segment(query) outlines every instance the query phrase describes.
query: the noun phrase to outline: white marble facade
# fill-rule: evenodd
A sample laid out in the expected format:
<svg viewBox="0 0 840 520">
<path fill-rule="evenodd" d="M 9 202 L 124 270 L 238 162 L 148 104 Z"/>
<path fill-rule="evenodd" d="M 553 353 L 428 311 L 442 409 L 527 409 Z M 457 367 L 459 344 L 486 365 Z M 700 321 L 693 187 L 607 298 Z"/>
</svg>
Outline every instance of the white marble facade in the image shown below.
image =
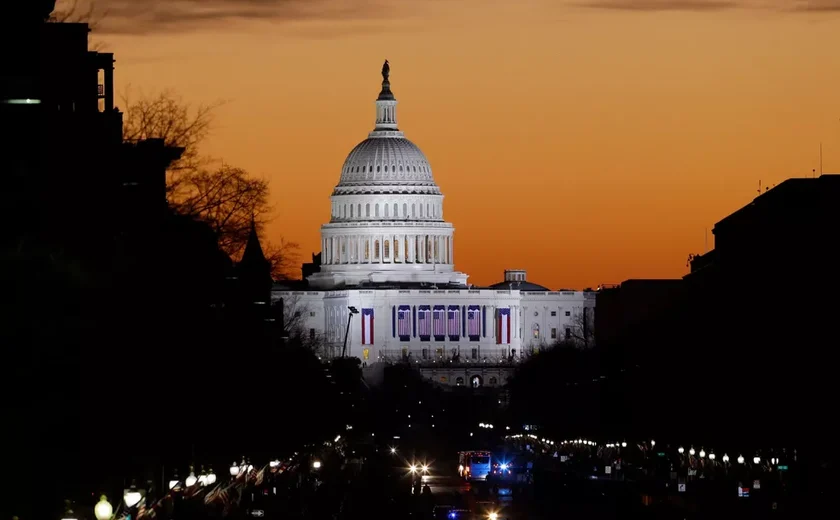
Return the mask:
<svg viewBox="0 0 840 520">
<path fill-rule="evenodd" d="M 455 270 L 454 226 L 444 220 L 443 196 L 432 175 L 430 163 L 420 149 L 397 128 L 396 99 L 390 89 L 390 68 L 387 62 L 383 68 L 382 89 L 376 103 L 375 129 L 350 152 L 341 171 L 340 179 L 331 196 L 331 221 L 321 227 L 321 270 L 307 278 L 309 290 L 295 292 L 278 284 L 273 292 L 273 300 L 283 299 L 287 317 L 324 346 L 324 356 L 340 355 L 347 334 L 347 353 L 369 364 L 380 361 L 450 362 L 454 355 L 462 364 L 510 362 L 539 348 L 577 336 L 584 308 L 591 319 L 595 302 L 594 293 L 578 291 L 552 291 L 527 281 L 525 270 L 505 271 L 505 281 L 485 289 L 467 285 L 468 275 Z M 349 334 L 346 329 L 351 307 L 359 312 L 351 317 Z"/>
<path fill-rule="evenodd" d="M 457 352 L 462 362 L 497 362 L 520 358 L 563 339 L 580 335 L 580 317 L 586 308 L 593 313 L 595 302 L 594 292 L 570 291 L 531 291 L 484 289 L 357 289 L 326 291 L 290 291 L 279 288 L 273 292 L 273 300 L 283 299 L 286 317 L 297 320 L 303 330 L 325 346 L 323 354 L 328 357 L 341 354 L 349 317 L 350 328 L 347 334 L 347 354 L 361 359 L 369 364 L 376 361 L 392 362 L 407 358 L 419 361 L 449 361 Z M 430 324 L 431 334 L 423 336 L 419 313 L 425 310 L 444 309 L 444 335 L 435 334 L 435 323 Z M 373 311 L 373 334 L 366 343 L 362 327 L 364 310 Z M 500 319 L 504 319 L 505 312 L 510 312 L 510 335 L 506 336 L 503 323 L 500 337 Z M 470 309 L 478 323 L 470 330 Z M 349 307 L 354 307 L 359 313 L 350 318 Z M 452 330 L 453 320 L 450 311 L 454 314 L 456 329 Z M 469 335 L 478 328 L 478 335 Z"/>
</svg>

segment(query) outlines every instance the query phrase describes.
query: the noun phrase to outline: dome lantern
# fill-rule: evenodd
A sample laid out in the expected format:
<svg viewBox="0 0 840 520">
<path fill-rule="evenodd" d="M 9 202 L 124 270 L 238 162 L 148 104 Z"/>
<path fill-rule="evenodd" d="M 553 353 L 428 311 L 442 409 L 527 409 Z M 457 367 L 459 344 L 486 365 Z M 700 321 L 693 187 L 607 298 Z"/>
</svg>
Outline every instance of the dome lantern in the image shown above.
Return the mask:
<svg viewBox="0 0 840 520">
<path fill-rule="evenodd" d="M 396 116 L 396 106 L 397 102 L 394 95 L 390 89 L 390 66 L 388 60 L 385 60 L 382 69 L 382 88 L 376 102 L 376 131 L 398 131 Z"/>
</svg>

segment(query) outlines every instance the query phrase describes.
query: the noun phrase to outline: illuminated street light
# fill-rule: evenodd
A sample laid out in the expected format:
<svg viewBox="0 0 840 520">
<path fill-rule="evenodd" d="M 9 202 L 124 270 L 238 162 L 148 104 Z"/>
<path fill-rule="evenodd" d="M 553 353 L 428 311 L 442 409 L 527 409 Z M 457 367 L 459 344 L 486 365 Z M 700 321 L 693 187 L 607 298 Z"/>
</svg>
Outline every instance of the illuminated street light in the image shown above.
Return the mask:
<svg viewBox="0 0 840 520">
<path fill-rule="evenodd" d="M 488 515 L 488 520 L 497 520 L 498 518 L 498 514 L 495 512 L 490 512 Z"/>
<path fill-rule="evenodd" d="M 199 476 L 198 477 L 197 481 L 200 486 L 206 486 L 207 484 L 207 475 L 203 467 L 203 465 Z"/>
<path fill-rule="evenodd" d="M 213 467 L 210 467 L 207 476 L 206 483 L 207 485 L 211 485 L 215 483 L 217 479 L 217 477 L 212 468 Z"/>
<path fill-rule="evenodd" d="M 412 473 L 416 473 L 417 469 L 417 466 L 413 464 L 409 467 L 409 471 Z"/>
<path fill-rule="evenodd" d="M 396 454 L 397 453 L 397 449 L 395 447 L 391 447 L 390 449 L 390 453 L 392 454 Z"/>
<path fill-rule="evenodd" d="M 627 443 L 626 442 L 622 442 L 621 445 L 624 449 L 625 448 L 627 447 Z"/>
<path fill-rule="evenodd" d="M 276 459 L 269 462 L 269 467 L 272 468 L 276 468 L 278 465 L 279 467 L 279 461 L 280 460 Z"/>
<path fill-rule="evenodd" d="M 715 460 L 716 457 L 714 453 L 712 451 L 709 455 L 709 459 L 711 460 Z"/>
<path fill-rule="evenodd" d="M 654 447 L 656 444 L 655 440 L 652 440 L 650 441 L 651 447 Z"/>
<path fill-rule="evenodd" d="M 170 490 L 174 490 L 176 488 L 181 484 L 180 480 L 176 471 L 172 479 L 168 482 L 169 488 Z"/>
<path fill-rule="evenodd" d="M 312 467 L 315 469 L 320 469 L 322 464 L 321 463 L 321 462 L 316 460 L 312 463 Z"/>
<path fill-rule="evenodd" d="M 739 455 L 736 460 L 738 464 L 743 464 L 745 460 L 743 456 L 741 455 Z"/>
<path fill-rule="evenodd" d="M 759 464 L 761 460 L 759 456 L 755 456 L 753 459 L 753 463 L 755 464 Z"/>
<path fill-rule="evenodd" d="M 134 481 L 133 480 L 131 486 L 127 489 L 124 490 L 124 496 L 123 496 L 125 505 L 130 509 L 135 507 L 139 504 L 143 497 L 143 494 L 142 490 L 138 490 Z"/>
<path fill-rule="evenodd" d="M 231 477 L 235 477 L 239 475 L 240 469 L 240 468 L 235 461 L 234 461 L 231 466 L 230 465 L 229 472 Z"/>
<path fill-rule="evenodd" d="M 695 454 L 696 453 L 694 448 L 692 446 L 689 450 L 689 454 L 690 456 L 694 456 Z"/>
<path fill-rule="evenodd" d="M 683 454 L 685 450 L 684 449 L 681 445 L 677 450 L 679 454 Z"/>
<path fill-rule="evenodd" d="M 107 497 L 105 495 L 101 495 L 100 500 L 94 507 L 94 513 L 97 520 L 110 520 L 113 515 L 113 508 L 111 504 L 107 501 Z"/>
<path fill-rule="evenodd" d="M 429 469 L 429 466 L 425 464 L 423 466 L 422 464 L 422 469 L 423 473 L 427 473 Z"/>
<path fill-rule="evenodd" d="M 730 459 L 728 455 L 725 453 L 722 458 L 722 460 L 724 463 L 728 463 Z"/>
<path fill-rule="evenodd" d="M 703 451 L 702 447 L 699 453 L 700 458 L 704 458 L 706 454 L 704 450 Z"/>
<path fill-rule="evenodd" d="M 190 471 L 189 475 L 185 481 L 185 483 L 187 487 L 191 487 L 196 484 L 198 480 L 194 473 L 194 467 L 190 465 Z"/>
</svg>

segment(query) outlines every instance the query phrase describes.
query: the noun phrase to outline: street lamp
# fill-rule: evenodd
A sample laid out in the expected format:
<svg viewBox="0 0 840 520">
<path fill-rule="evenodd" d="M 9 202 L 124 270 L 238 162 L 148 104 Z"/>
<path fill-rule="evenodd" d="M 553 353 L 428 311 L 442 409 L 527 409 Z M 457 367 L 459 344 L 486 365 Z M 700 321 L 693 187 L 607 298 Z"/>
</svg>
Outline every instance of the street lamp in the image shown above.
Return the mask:
<svg viewBox="0 0 840 520">
<path fill-rule="evenodd" d="M 190 472 L 188 477 L 186 478 L 185 483 L 187 487 L 191 487 L 196 484 L 198 480 L 194 473 L 194 467 L 190 465 Z"/>
<path fill-rule="evenodd" d="M 391 447 L 390 450 L 391 455 L 396 454 L 397 450 L 395 447 Z"/>
<path fill-rule="evenodd" d="M 176 470 L 174 474 L 172 479 L 168 483 L 170 491 L 171 490 L 175 490 L 180 484 L 181 483 Z"/>
<path fill-rule="evenodd" d="M 696 452 L 695 451 L 695 450 L 692 445 L 689 450 L 689 454 L 690 456 L 694 456 Z"/>
<path fill-rule="evenodd" d="M 235 461 L 234 461 L 230 467 L 229 470 L 230 476 L 234 478 L 238 476 L 240 471 L 240 468 Z"/>
<path fill-rule="evenodd" d="M 704 458 L 706 454 L 704 450 L 703 451 L 702 447 L 699 453 L 699 457 L 701 458 Z"/>
<path fill-rule="evenodd" d="M 211 485 L 215 483 L 217 479 L 217 477 L 212 468 L 213 467 L 210 467 L 207 476 L 206 483 L 207 485 Z"/>
<path fill-rule="evenodd" d="M 652 440 L 650 441 L 651 447 L 654 447 L 656 444 L 655 440 Z"/>
<path fill-rule="evenodd" d="M 709 459 L 713 461 L 714 461 L 716 457 L 714 453 L 712 451 L 709 455 Z"/>
<path fill-rule="evenodd" d="M 627 443 L 626 442 L 622 442 L 621 444 L 622 448 L 626 448 L 627 447 Z"/>
<path fill-rule="evenodd" d="M 95 505 L 94 509 L 94 513 L 97 520 L 110 520 L 113 515 L 113 509 L 112 505 L 108 502 L 106 497 L 103 493 L 100 498 L 100 501 Z"/>
<path fill-rule="evenodd" d="M 124 502 L 127 508 L 131 509 L 136 507 L 142 499 L 144 494 L 144 490 L 138 490 L 138 489 L 134 480 L 131 485 L 128 489 L 124 489 Z"/>
<path fill-rule="evenodd" d="M 312 463 L 313 470 L 314 469 L 320 469 L 322 464 L 321 463 L 321 462 L 317 460 Z"/>
<path fill-rule="evenodd" d="M 728 463 L 730 459 L 728 455 L 725 453 L 722 458 L 722 460 L 724 463 Z"/>
<path fill-rule="evenodd" d="M 736 460 L 738 464 L 743 464 L 745 460 L 743 456 L 741 455 L 739 455 Z"/>
<path fill-rule="evenodd" d="M 207 475 L 205 471 L 203 466 L 202 466 L 200 474 L 197 480 L 198 484 L 203 487 L 207 485 Z"/>
<path fill-rule="evenodd" d="M 342 358 L 344 358 L 346 354 L 347 345 L 352 316 L 359 313 L 357 308 L 353 306 L 348 306 L 349 316 L 348 314 L 348 319 L 344 341 L 342 352 Z"/>
<path fill-rule="evenodd" d="M 77 520 L 76 516 L 72 509 L 72 505 L 70 500 L 65 500 L 65 510 L 61 520 Z"/>
<path fill-rule="evenodd" d="M 683 447 L 681 446 L 677 449 L 678 453 L 682 455 L 684 452 L 685 451 Z"/>
<path fill-rule="evenodd" d="M 753 459 L 753 463 L 757 465 L 758 464 L 759 464 L 761 460 L 759 456 L 755 456 Z"/>
</svg>

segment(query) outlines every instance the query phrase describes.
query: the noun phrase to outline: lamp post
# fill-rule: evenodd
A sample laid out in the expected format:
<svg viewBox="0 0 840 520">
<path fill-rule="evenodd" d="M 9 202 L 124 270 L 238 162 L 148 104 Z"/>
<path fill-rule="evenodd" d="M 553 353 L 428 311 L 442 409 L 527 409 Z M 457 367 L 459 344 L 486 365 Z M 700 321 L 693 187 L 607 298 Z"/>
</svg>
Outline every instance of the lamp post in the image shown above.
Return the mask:
<svg viewBox="0 0 840 520">
<path fill-rule="evenodd" d="M 191 487 L 196 484 L 198 480 L 194 473 L 194 466 L 190 466 L 190 470 L 189 475 L 186 479 L 185 481 L 186 487 Z"/>
<path fill-rule="evenodd" d="M 168 482 L 168 486 L 170 490 L 178 492 L 180 489 L 181 482 L 178 476 L 177 469 L 174 474 L 172 479 Z"/>
<path fill-rule="evenodd" d="M 217 477 L 212 468 L 213 467 L 208 467 L 208 472 L 206 481 L 206 485 L 211 485 L 215 483 L 217 479 Z"/>
<path fill-rule="evenodd" d="M 236 462 L 234 461 L 231 466 L 230 465 L 229 471 L 231 478 L 235 478 L 239 475 L 240 469 L 240 468 Z"/>
<path fill-rule="evenodd" d="M 145 491 L 137 488 L 134 480 L 128 489 L 125 489 L 123 497 L 126 508 L 129 510 L 129 520 L 135 520 L 136 516 L 137 508 L 143 498 Z"/>
<path fill-rule="evenodd" d="M 342 352 L 342 358 L 344 358 L 346 354 L 347 345 L 349 334 L 351 322 L 353 315 L 360 313 L 357 308 L 353 306 L 348 306 L 349 313 L 348 315 L 348 319 L 344 341 Z"/>
<path fill-rule="evenodd" d="M 77 520 L 76 516 L 72 509 L 72 504 L 70 500 L 65 500 L 64 515 L 63 513 L 62 520 Z"/>
<path fill-rule="evenodd" d="M 94 510 L 94 514 L 97 520 L 110 520 L 113 515 L 113 508 L 111 504 L 107 501 L 107 498 L 104 494 L 100 496 L 100 501 L 95 505 Z"/>
</svg>

